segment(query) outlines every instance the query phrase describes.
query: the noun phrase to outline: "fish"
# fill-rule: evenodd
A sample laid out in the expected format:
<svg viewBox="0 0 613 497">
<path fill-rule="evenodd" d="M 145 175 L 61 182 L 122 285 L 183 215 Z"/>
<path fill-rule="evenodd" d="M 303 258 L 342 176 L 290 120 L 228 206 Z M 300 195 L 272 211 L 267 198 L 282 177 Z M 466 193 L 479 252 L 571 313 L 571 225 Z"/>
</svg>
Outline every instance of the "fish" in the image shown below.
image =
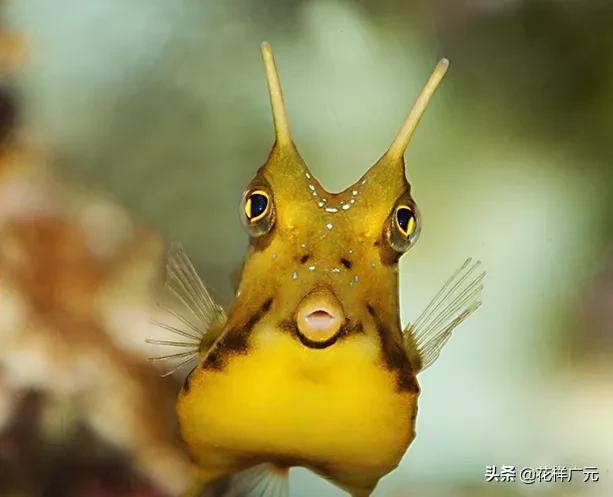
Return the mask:
<svg viewBox="0 0 613 497">
<path fill-rule="evenodd" d="M 469 258 L 452 274 L 414 322 L 401 327 L 398 273 L 399 258 L 418 241 L 422 220 L 405 173 L 404 154 L 417 125 L 450 64 L 443 58 L 436 66 L 387 151 L 353 184 L 339 193 L 329 193 L 311 173 L 292 140 L 277 68 L 270 43 L 261 44 L 276 140 L 269 155 L 245 189 L 241 199 L 241 219 L 250 239 L 229 313 L 215 302 L 181 245 L 171 244 L 167 266 L 167 285 L 178 306 L 169 308 L 173 321 L 161 326 L 179 337 L 175 340 L 152 340 L 153 345 L 176 347 L 181 351 L 156 357 L 161 361 L 175 361 L 170 374 L 183 367 L 190 369 L 177 398 L 176 410 L 180 434 L 195 465 L 195 482 L 184 496 L 288 497 L 288 469 L 298 466 L 309 469 L 354 497 L 369 497 L 382 477 L 396 468 L 414 438 L 420 387 L 416 376 L 433 364 L 454 330 L 480 306 L 485 274 L 479 262 Z"/>
</svg>

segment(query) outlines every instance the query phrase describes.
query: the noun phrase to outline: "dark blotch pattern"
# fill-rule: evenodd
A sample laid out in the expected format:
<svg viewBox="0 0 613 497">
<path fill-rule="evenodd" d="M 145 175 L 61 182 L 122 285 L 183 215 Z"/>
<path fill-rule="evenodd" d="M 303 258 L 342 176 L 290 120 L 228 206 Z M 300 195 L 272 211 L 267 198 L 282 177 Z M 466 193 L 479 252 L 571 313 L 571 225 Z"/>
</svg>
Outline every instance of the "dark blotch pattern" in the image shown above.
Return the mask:
<svg viewBox="0 0 613 497">
<path fill-rule="evenodd" d="M 226 360 L 229 355 L 240 354 L 245 354 L 248 349 L 248 342 L 250 333 L 253 328 L 266 314 L 270 310 L 272 303 L 272 298 L 268 298 L 262 305 L 255 314 L 253 314 L 243 326 L 239 328 L 234 328 L 225 333 L 223 337 L 215 347 L 210 351 L 202 365 L 202 369 L 211 369 L 220 370 L 224 367 Z"/>
<path fill-rule="evenodd" d="M 341 258 L 340 261 L 343 266 L 348 269 L 351 269 L 352 265 L 352 262 L 349 260 L 345 258 Z"/>
<path fill-rule="evenodd" d="M 372 305 L 368 304 L 367 309 L 369 315 L 373 317 L 381 342 L 383 357 L 385 364 L 388 369 L 396 372 L 397 376 L 397 386 L 400 391 L 419 393 L 419 388 L 413 370 L 407 355 L 401 343 L 393 339 L 390 329 L 386 325 L 380 318 Z"/>
</svg>

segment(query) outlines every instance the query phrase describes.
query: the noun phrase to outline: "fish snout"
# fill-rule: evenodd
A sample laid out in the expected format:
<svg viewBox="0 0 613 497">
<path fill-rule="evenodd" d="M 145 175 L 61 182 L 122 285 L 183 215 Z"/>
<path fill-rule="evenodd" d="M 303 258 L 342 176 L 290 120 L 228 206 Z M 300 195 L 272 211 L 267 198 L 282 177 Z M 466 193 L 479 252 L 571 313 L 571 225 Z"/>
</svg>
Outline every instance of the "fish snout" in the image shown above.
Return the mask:
<svg viewBox="0 0 613 497">
<path fill-rule="evenodd" d="M 304 345 L 315 348 L 324 348 L 334 343 L 340 332 L 342 326 L 345 322 L 345 316 L 341 305 L 338 299 L 331 290 L 325 289 L 314 291 L 305 296 L 298 306 L 296 316 L 296 321 L 299 337 Z"/>
</svg>

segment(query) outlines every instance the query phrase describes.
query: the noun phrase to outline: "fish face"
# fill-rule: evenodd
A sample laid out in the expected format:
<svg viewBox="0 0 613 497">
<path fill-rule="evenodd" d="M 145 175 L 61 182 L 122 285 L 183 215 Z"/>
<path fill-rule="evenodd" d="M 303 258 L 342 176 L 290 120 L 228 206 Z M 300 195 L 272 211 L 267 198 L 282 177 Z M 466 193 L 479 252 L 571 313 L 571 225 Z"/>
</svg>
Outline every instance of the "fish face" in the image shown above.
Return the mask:
<svg viewBox="0 0 613 497">
<path fill-rule="evenodd" d="M 298 341 L 306 349 L 325 349 L 337 346 L 348 337 L 363 334 L 378 347 L 388 368 L 399 370 L 403 388 L 416 389 L 414 377 L 405 349 L 399 320 L 397 263 L 399 259 L 416 241 L 420 231 L 419 214 L 405 175 L 404 152 L 432 94 L 446 71 L 448 62 L 444 59 L 439 63 L 387 151 L 358 181 L 340 193 L 327 192 L 313 175 L 298 152 L 291 137 L 280 83 L 270 45 L 264 43 L 262 49 L 275 131 L 275 142 L 267 160 L 242 194 L 241 219 L 250 237 L 250 245 L 244 261 L 240 281 L 228 320 L 220 336 L 203 361 L 204 368 L 220 369 L 229 356 L 249 353 L 253 335 L 273 331 L 284 333 Z"/>
<path fill-rule="evenodd" d="M 400 256 L 416 241 L 419 230 L 419 215 L 401 162 L 389 164 L 385 156 L 373 166 L 357 181 L 342 192 L 331 193 L 324 189 L 308 168 L 293 145 L 284 148 L 276 144 L 266 163 L 244 191 L 241 208 L 243 222 L 251 238 L 230 320 L 233 326 L 249 320 L 266 299 L 273 299 L 272 312 L 280 329 L 288 331 L 306 347 L 324 348 L 353 333 L 377 332 L 374 326 L 364 326 L 372 320 L 367 308 L 377 309 L 387 328 L 399 332 L 397 263 Z"/>
<path fill-rule="evenodd" d="M 267 160 L 244 191 L 241 206 L 241 217 L 250 239 L 236 295 L 218 352 L 223 352 L 223 348 L 243 353 L 248 349 L 249 337 L 259 330 L 275 330 L 289 334 L 306 348 L 321 349 L 336 346 L 348 337 L 362 332 L 381 348 L 388 364 L 409 363 L 404 352 L 398 310 L 398 260 L 417 240 L 420 229 L 419 214 L 405 175 L 404 151 L 432 93 L 446 70 L 446 61 L 441 62 L 389 148 L 377 162 L 357 181 L 342 192 L 329 193 L 312 174 L 292 141 L 279 80 L 270 47 L 264 43 L 262 48 L 275 127 L 275 143 Z M 206 359 L 214 364 L 218 357 L 214 354 Z"/>
</svg>

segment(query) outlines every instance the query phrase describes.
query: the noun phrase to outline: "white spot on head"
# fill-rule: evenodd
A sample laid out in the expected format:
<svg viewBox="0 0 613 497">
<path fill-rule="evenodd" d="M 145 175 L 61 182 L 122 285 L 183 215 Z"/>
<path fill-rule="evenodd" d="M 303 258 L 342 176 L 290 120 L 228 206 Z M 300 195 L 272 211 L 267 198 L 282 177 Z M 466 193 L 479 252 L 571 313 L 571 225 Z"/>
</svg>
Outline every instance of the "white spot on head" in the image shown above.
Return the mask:
<svg viewBox="0 0 613 497">
<path fill-rule="evenodd" d="M 315 190 L 315 189 L 314 185 L 310 184 L 309 183 L 308 188 L 313 191 Z"/>
<path fill-rule="evenodd" d="M 241 292 L 239 289 L 236 293 L 236 297 L 240 297 L 241 293 Z"/>
<path fill-rule="evenodd" d="M 354 286 L 354 282 L 352 279 L 349 283 L 349 287 L 353 288 Z"/>
<path fill-rule="evenodd" d="M 353 196 L 357 196 L 359 192 L 357 191 L 359 190 L 353 190 L 352 193 Z"/>
<path fill-rule="evenodd" d="M 356 283 L 359 281 L 359 275 L 356 274 L 353 279 Z"/>
<path fill-rule="evenodd" d="M 344 203 L 343 199 L 342 201 L 341 199 L 340 204 L 343 205 Z"/>
<path fill-rule="evenodd" d="M 319 201 L 318 204 L 319 207 L 323 207 L 324 203 L 323 201 Z"/>
<path fill-rule="evenodd" d="M 328 223 L 327 225 L 326 223 L 326 227 L 328 230 L 332 230 L 333 229 L 333 225 L 332 223 Z"/>
<path fill-rule="evenodd" d="M 326 198 L 322 198 L 322 200 L 324 203 L 328 201 L 327 200 Z"/>
<path fill-rule="evenodd" d="M 335 267 L 330 270 L 335 273 L 340 273 L 340 269 L 341 268 Z"/>
<path fill-rule="evenodd" d="M 376 269 L 376 265 L 375 261 L 371 261 L 370 263 L 370 267 L 374 269 L 375 267 Z"/>
<path fill-rule="evenodd" d="M 306 243 L 301 243 L 300 246 L 302 248 L 306 248 Z"/>
<path fill-rule="evenodd" d="M 312 191 L 312 195 L 315 197 L 318 195 L 316 191 Z"/>
<path fill-rule="evenodd" d="M 348 251 L 349 254 L 352 254 L 353 253 L 353 249 L 350 248 Z"/>
<path fill-rule="evenodd" d="M 293 280 L 297 280 L 298 278 L 298 272 L 296 271 L 295 270 L 292 274 L 292 278 Z"/>
<path fill-rule="evenodd" d="M 342 207 L 343 210 L 347 210 L 352 206 L 349 204 L 344 204 Z"/>
<path fill-rule="evenodd" d="M 273 253 L 272 255 L 272 259 L 274 260 L 277 259 L 278 255 L 277 253 Z"/>
<path fill-rule="evenodd" d="M 334 213 L 338 212 L 338 209 L 336 208 L 326 208 L 325 211 L 330 213 Z"/>
<path fill-rule="evenodd" d="M 310 172 L 305 172 L 305 175 L 307 179 L 310 179 L 311 177 L 312 176 L 308 173 Z"/>
<path fill-rule="evenodd" d="M 353 204 L 355 204 L 355 199 L 351 199 L 350 203 Z"/>
<path fill-rule="evenodd" d="M 309 272 L 310 271 L 314 271 L 316 268 L 316 266 L 314 265 L 312 265 L 308 267 Z"/>
<path fill-rule="evenodd" d="M 365 179 L 360 183 L 363 185 L 367 183 L 367 179 Z"/>
</svg>

